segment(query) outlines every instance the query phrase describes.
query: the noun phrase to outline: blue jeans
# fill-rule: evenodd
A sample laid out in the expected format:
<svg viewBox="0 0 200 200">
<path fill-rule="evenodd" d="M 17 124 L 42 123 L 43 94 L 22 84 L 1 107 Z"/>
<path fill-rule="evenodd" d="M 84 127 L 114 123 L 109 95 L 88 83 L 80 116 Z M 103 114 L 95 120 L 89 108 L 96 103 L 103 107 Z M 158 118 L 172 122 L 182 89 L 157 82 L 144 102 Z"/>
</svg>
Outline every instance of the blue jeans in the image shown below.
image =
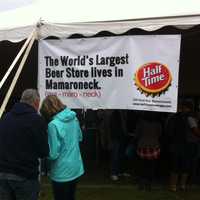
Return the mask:
<svg viewBox="0 0 200 200">
<path fill-rule="evenodd" d="M 38 180 L 31 180 L 25 179 L 20 181 L 12 180 L 0 180 L 0 200 L 38 200 L 39 192 L 39 188 L 40 188 Z"/>
</svg>

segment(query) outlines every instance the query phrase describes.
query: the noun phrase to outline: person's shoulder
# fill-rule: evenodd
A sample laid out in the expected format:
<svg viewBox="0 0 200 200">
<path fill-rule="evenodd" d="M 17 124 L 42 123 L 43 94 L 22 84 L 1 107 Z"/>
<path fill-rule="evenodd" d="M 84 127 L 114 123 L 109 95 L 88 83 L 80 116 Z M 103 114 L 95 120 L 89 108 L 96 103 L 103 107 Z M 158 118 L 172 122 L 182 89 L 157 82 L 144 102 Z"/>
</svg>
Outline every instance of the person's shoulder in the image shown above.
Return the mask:
<svg viewBox="0 0 200 200">
<path fill-rule="evenodd" d="M 46 126 L 47 122 L 45 121 L 44 117 L 42 117 L 39 113 L 35 112 L 36 113 L 32 113 L 29 117 L 30 121 L 32 121 L 35 125 L 42 126 Z"/>
<path fill-rule="evenodd" d="M 54 118 L 56 117 L 52 118 L 51 119 L 48 123 L 48 128 L 57 127 L 61 122 L 61 121 L 58 117 Z"/>
<path fill-rule="evenodd" d="M 37 112 L 33 112 L 29 114 L 30 118 L 32 118 L 36 120 L 43 120 L 44 118 Z"/>
</svg>

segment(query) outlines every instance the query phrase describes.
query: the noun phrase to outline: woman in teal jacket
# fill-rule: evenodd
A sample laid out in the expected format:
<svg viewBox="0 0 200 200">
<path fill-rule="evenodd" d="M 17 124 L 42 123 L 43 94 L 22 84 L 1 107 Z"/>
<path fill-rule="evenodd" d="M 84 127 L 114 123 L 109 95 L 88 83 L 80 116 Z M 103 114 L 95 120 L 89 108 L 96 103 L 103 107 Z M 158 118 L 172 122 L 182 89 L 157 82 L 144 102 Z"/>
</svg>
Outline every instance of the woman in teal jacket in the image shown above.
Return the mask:
<svg viewBox="0 0 200 200">
<path fill-rule="evenodd" d="M 77 117 L 76 118 L 76 113 L 67 108 L 55 95 L 50 95 L 45 98 L 42 104 L 40 112 L 49 121 L 48 126 L 48 139 L 50 150 L 49 156 L 50 162 L 50 177 L 52 181 L 53 192 L 55 200 L 74 200 L 75 198 L 76 185 L 78 179 L 84 172 L 83 164 L 79 146 L 79 142 L 82 141 L 82 134 Z"/>
</svg>

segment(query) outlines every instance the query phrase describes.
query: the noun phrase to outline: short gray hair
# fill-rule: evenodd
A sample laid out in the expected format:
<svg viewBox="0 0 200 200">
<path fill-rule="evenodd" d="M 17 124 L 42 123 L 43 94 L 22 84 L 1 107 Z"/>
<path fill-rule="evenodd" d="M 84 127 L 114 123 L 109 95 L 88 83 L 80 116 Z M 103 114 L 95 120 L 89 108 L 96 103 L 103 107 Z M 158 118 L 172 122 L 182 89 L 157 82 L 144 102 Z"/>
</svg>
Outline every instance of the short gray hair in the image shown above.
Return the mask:
<svg viewBox="0 0 200 200">
<path fill-rule="evenodd" d="M 20 102 L 30 104 L 28 105 L 33 105 L 33 104 L 36 100 L 40 99 L 40 96 L 37 90 L 35 89 L 28 89 L 24 90 L 24 91 L 21 96 Z"/>
</svg>

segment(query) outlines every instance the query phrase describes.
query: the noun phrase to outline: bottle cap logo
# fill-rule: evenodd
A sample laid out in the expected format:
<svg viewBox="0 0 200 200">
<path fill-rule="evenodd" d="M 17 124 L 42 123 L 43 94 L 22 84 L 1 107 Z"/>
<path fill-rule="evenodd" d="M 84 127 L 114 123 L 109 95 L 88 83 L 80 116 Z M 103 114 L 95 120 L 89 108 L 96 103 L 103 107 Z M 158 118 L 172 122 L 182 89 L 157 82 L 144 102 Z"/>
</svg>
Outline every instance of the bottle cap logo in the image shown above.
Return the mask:
<svg viewBox="0 0 200 200">
<path fill-rule="evenodd" d="M 145 93 L 146 96 L 150 95 L 154 96 L 158 95 L 159 96 L 167 90 L 171 84 L 172 78 L 171 74 L 167 66 L 164 65 L 158 62 L 150 62 L 152 63 L 147 63 L 143 65 L 136 71 L 135 76 L 135 83 L 141 93 Z"/>
</svg>

